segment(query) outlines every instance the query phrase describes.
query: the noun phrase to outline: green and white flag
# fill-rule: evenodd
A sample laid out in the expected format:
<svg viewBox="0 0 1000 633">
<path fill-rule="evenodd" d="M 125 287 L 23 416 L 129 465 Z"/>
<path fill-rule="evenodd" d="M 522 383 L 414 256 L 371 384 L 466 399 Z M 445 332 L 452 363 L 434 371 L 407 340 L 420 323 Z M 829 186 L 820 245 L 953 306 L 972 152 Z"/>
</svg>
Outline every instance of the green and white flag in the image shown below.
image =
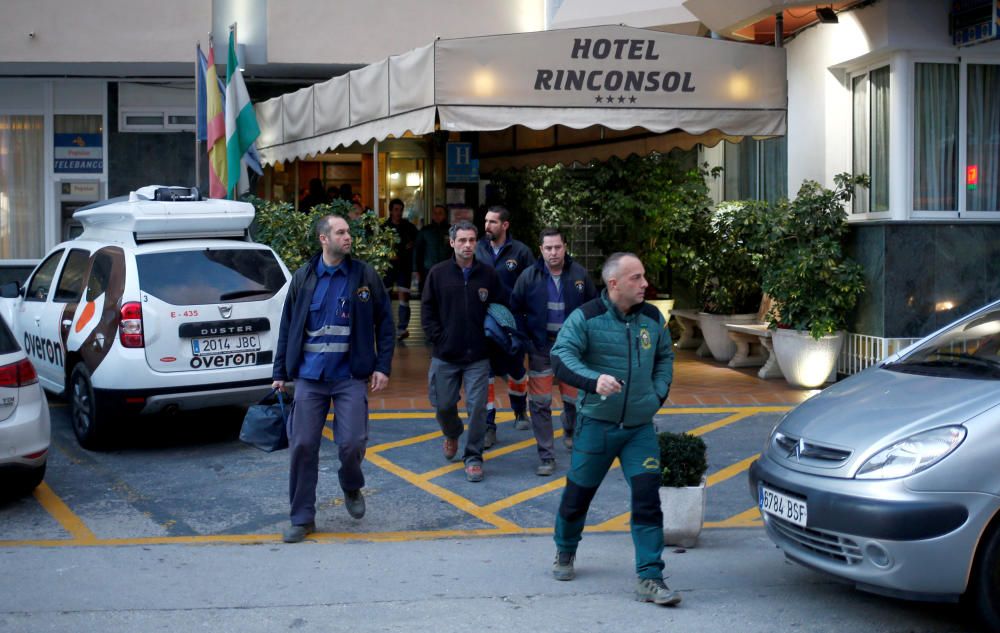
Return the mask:
<svg viewBox="0 0 1000 633">
<path fill-rule="evenodd" d="M 240 162 L 260 133 L 259 125 L 239 68 L 236 51 L 236 39 L 235 28 L 230 28 L 227 66 L 225 116 L 227 167 L 227 196 L 233 199 L 237 198 L 240 175 L 244 168 Z"/>
</svg>

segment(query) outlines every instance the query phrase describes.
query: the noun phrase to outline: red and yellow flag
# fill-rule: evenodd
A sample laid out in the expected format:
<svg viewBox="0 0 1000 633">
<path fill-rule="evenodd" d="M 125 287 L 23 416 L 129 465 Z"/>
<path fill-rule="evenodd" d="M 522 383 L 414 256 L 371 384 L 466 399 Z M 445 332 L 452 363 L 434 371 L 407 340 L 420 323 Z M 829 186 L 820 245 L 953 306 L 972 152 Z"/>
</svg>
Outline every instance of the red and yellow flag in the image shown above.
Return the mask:
<svg viewBox="0 0 1000 633">
<path fill-rule="evenodd" d="M 207 140 L 209 161 L 209 196 L 213 198 L 225 198 L 227 194 L 227 160 L 225 114 L 215 64 L 214 47 L 210 41 L 206 77 Z"/>
</svg>

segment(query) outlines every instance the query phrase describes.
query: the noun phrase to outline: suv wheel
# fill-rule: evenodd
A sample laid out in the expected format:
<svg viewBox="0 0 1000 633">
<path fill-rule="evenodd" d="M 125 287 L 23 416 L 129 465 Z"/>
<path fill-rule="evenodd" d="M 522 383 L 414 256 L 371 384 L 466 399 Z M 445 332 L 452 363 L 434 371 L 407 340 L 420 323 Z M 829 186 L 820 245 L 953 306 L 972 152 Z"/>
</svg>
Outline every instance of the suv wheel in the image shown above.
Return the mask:
<svg viewBox="0 0 1000 633">
<path fill-rule="evenodd" d="M 98 450 L 105 447 L 108 422 L 99 410 L 98 403 L 92 384 L 90 372 L 83 363 L 77 363 L 71 373 L 69 391 L 73 429 L 80 445 L 86 449 Z"/>
</svg>

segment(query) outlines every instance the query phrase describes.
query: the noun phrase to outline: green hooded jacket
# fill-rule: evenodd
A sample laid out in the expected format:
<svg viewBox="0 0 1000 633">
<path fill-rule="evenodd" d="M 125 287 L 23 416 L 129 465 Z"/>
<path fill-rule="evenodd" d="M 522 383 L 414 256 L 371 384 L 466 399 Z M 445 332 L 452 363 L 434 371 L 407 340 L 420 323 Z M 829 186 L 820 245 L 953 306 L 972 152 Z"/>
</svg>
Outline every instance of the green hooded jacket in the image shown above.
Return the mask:
<svg viewBox="0 0 1000 633">
<path fill-rule="evenodd" d="M 658 309 L 648 303 L 639 303 L 625 315 L 613 304 L 604 289 L 599 297 L 583 305 L 568 316 L 551 351 L 553 369 L 557 379 L 580 389 L 577 407 L 582 415 L 626 427 L 635 427 L 650 423 L 654 415 L 667 398 L 672 379 L 673 361 L 672 341 L 664 319 Z M 621 392 L 604 398 L 596 393 L 597 378 L 602 374 L 608 374 L 624 382 Z"/>
</svg>

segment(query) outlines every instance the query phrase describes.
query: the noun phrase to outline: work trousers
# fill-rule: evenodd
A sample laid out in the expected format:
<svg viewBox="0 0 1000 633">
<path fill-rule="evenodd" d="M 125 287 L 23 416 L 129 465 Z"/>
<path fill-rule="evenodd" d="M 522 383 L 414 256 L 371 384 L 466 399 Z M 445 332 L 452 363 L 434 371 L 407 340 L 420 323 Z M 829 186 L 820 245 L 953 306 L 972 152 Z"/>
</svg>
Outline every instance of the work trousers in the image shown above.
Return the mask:
<svg viewBox="0 0 1000 633">
<path fill-rule="evenodd" d="M 303 525 L 314 521 L 320 450 L 323 430 L 332 399 L 334 406 L 333 433 L 338 449 L 340 464 L 338 475 L 341 488 L 346 492 L 354 492 L 364 487 L 365 481 L 361 467 L 368 441 L 368 406 L 366 381 L 352 378 L 332 381 L 315 381 L 301 378 L 295 381 L 294 405 L 287 424 L 290 453 L 290 473 L 289 490 L 292 525 Z"/>
<path fill-rule="evenodd" d="M 540 350 L 534 350 L 529 354 L 528 367 L 528 401 L 533 432 L 536 440 L 539 458 L 543 460 L 554 459 L 554 435 L 552 417 L 552 390 L 555 382 L 550 356 L 551 344 Z M 560 381 L 558 384 L 564 408 L 561 420 L 564 433 L 569 436 L 573 436 L 576 414 L 577 389 Z"/>
<path fill-rule="evenodd" d="M 528 379 L 524 364 L 523 354 L 512 357 L 497 354 L 490 358 L 490 370 L 488 388 L 487 411 L 487 426 L 495 429 L 496 403 L 494 380 L 498 376 L 507 381 L 508 391 L 511 407 L 515 415 L 525 415 L 527 407 L 526 399 Z"/>
<path fill-rule="evenodd" d="M 464 383 L 466 406 L 468 417 L 468 433 L 463 459 L 465 463 L 483 461 L 482 453 L 486 429 L 486 406 L 489 366 L 489 360 L 476 361 L 471 363 L 451 363 L 432 357 L 428 376 L 429 398 L 431 405 L 436 409 L 436 417 L 444 436 L 455 439 L 463 434 L 463 424 L 458 415 L 457 405 L 460 398 L 460 391 Z"/>
<path fill-rule="evenodd" d="M 633 428 L 621 427 L 616 424 L 597 420 L 582 415 L 578 417 L 570 468 L 555 523 L 555 542 L 559 551 L 575 552 L 581 539 L 590 503 L 616 457 L 620 460 L 623 473 L 631 491 L 631 533 L 635 550 L 635 565 L 639 578 L 661 578 L 664 565 L 662 558 L 663 543 L 662 518 L 659 496 L 660 467 L 658 442 L 653 425 L 649 423 Z"/>
</svg>

